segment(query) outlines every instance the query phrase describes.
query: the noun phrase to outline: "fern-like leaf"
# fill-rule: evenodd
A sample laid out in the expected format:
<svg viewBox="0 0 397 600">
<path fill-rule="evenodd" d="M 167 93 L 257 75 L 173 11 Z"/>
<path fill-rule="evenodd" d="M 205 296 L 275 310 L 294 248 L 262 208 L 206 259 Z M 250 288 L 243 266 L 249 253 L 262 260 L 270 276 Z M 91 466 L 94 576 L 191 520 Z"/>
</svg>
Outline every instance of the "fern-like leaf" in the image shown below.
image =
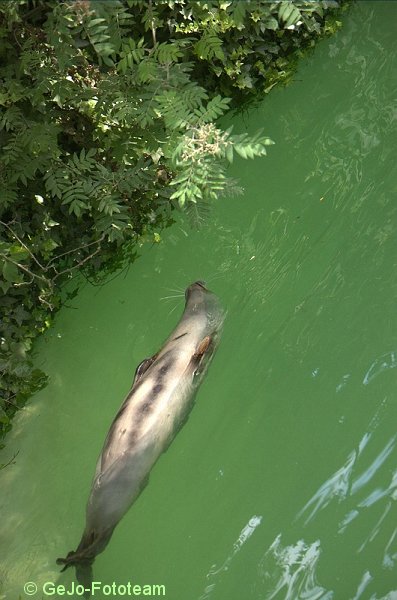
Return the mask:
<svg viewBox="0 0 397 600">
<path fill-rule="evenodd" d="M 260 131 L 255 137 L 249 138 L 247 134 L 244 134 L 236 136 L 232 136 L 228 139 L 232 145 L 233 150 L 243 158 L 245 159 L 250 158 L 254 158 L 257 156 L 265 156 L 267 153 L 266 147 L 275 143 L 271 139 L 265 136 L 261 136 Z M 230 149 L 227 155 L 229 162 L 233 162 L 230 159 Z"/>
<path fill-rule="evenodd" d="M 68 165 L 71 170 L 78 174 L 92 171 L 96 164 L 94 157 L 96 153 L 96 149 L 94 148 L 89 149 L 87 153 L 84 148 L 83 148 L 78 156 L 75 152 L 69 161 Z"/>
<path fill-rule="evenodd" d="M 215 120 L 225 113 L 228 110 L 231 99 L 229 98 L 223 98 L 218 95 L 212 99 L 208 102 L 205 108 L 198 109 L 194 112 L 198 117 L 200 122 L 208 123 Z"/>
<path fill-rule="evenodd" d="M 121 205 L 117 202 L 117 198 L 113 195 L 105 195 L 100 199 L 98 207 L 99 211 L 107 215 L 111 215 L 116 214 L 121 212 Z"/>
<path fill-rule="evenodd" d="M 164 119 L 166 126 L 171 129 L 178 129 L 186 127 L 191 122 L 194 117 L 182 98 L 175 91 L 172 90 L 166 91 L 157 96 L 156 101 L 160 114 Z"/>
<path fill-rule="evenodd" d="M 159 70 L 158 63 L 152 58 L 146 57 L 139 63 L 137 71 L 138 79 L 139 82 L 145 84 L 159 77 Z"/>
<path fill-rule="evenodd" d="M 224 60 L 224 53 L 222 49 L 222 40 L 213 32 L 209 32 L 204 34 L 203 34 L 202 38 L 196 43 L 195 47 L 195 51 L 198 57 L 204 60 L 212 60 L 214 57 L 220 60 Z"/>
<path fill-rule="evenodd" d="M 75 214 L 78 218 L 87 209 L 89 205 L 89 199 L 83 186 L 81 183 L 77 183 L 69 188 L 65 192 L 62 196 L 62 205 L 68 205 L 69 214 Z"/>
<path fill-rule="evenodd" d="M 117 65 L 118 71 L 124 74 L 129 70 L 133 69 L 135 65 L 139 64 L 143 59 L 145 55 L 144 38 L 142 38 L 136 43 L 134 39 L 130 39 L 122 45 L 122 50 L 120 53 L 120 59 Z"/>
<path fill-rule="evenodd" d="M 10 108 L 6 109 L 3 113 L 0 123 L 0 130 L 4 129 L 8 131 L 21 128 L 24 124 L 24 120 L 23 115 L 21 109 L 16 106 L 11 106 Z"/>
<path fill-rule="evenodd" d="M 157 46 L 155 55 L 158 61 L 162 64 L 168 65 L 172 63 L 178 62 L 179 58 L 183 57 L 183 53 L 180 48 L 179 44 L 175 42 L 170 43 L 162 43 Z"/>
</svg>

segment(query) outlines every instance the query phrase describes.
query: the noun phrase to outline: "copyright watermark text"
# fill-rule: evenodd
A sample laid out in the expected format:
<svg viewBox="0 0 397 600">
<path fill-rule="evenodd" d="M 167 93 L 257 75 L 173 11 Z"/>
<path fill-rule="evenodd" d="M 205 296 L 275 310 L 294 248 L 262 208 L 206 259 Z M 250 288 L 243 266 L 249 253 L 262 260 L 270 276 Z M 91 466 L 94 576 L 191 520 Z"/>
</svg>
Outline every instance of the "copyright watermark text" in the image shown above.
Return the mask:
<svg viewBox="0 0 397 600">
<path fill-rule="evenodd" d="M 50 581 L 45 583 L 40 587 L 34 582 L 26 582 L 24 585 L 24 591 L 27 596 L 33 596 L 40 591 L 46 596 L 53 597 L 62 596 L 71 597 L 82 597 L 86 594 L 89 594 L 93 597 L 100 595 L 112 597 L 137 597 L 141 596 L 145 597 L 166 596 L 165 585 L 159 584 L 147 584 L 141 585 L 128 582 L 124 584 L 120 584 L 113 582 L 110 584 L 104 584 L 98 581 L 93 581 L 89 587 L 73 582 L 68 586 L 57 584 Z"/>
</svg>

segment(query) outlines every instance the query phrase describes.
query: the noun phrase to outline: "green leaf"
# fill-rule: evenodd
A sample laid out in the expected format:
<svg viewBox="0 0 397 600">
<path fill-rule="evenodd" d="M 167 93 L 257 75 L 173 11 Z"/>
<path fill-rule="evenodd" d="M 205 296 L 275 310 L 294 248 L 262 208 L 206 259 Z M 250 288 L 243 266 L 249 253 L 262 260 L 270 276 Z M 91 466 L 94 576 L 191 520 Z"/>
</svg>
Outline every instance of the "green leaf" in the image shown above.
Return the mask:
<svg viewBox="0 0 397 600">
<path fill-rule="evenodd" d="M 290 15 L 294 8 L 292 2 L 286 1 L 282 1 L 284 2 L 280 2 L 278 13 L 278 17 L 280 21 L 287 21 Z"/>
<path fill-rule="evenodd" d="M 93 28 L 97 26 L 98 24 L 106 22 L 106 19 L 102 18 L 96 18 L 98 19 L 93 19 L 88 21 L 87 24 L 88 28 L 92 29 Z"/>
<path fill-rule="evenodd" d="M 0 279 L 0 287 L 5 295 L 8 291 L 12 286 L 12 284 L 11 283 Z"/>
<path fill-rule="evenodd" d="M 236 145 L 235 148 L 236 152 L 243 158 L 246 159 L 248 158 L 246 149 L 242 146 L 240 145 Z"/>
<path fill-rule="evenodd" d="M 3 265 L 2 271 L 4 279 L 8 282 L 14 283 L 20 281 L 20 276 L 18 267 L 14 264 L 9 261 L 10 260 L 5 259 Z"/>
<path fill-rule="evenodd" d="M 19 245 L 14 245 L 9 248 L 9 250 L 10 254 L 13 259 L 18 262 L 28 258 L 29 254 L 28 250 L 27 250 L 23 247 Z"/>
<path fill-rule="evenodd" d="M 55 249 L 55 248 L 59 247 L 59 243 L 58 243 L 54 240 L 51 238 L 49 238 L 43 242 L 43 249 L 48 253 Z"/>
<path fill-rule="evenodd" d="M 147 83 L 155 79 L 157 75 L 157 69 L 158 69 L 156 61 L 150 58 L 145 58 L 139 63 L 138 68 L 138 75 L 140 83 Z"/>
<path fill-rule="evenodd" d="M 270 17 L 264 21 L 261 28 L 266 29 L 277 31 L 275 30 L 279 29 L 279 24 L 277 20 L 273 17 Z"/>
<path fill-rule="evenodd" d="M 212 60 L 214 57 L 220 60 L 224 60 L 225 56 L 222 47 L 222 41 L 214 32 L 210 32 L 204 34 L 200 40 L 195 44 L 195 51 L 198 57 L 204 60 Z"/>
<path fill-rule="evenodd" d="M 301 14 L 297 7 L 293 6 L 292 10 L 288 18 L 285 23 L 285 28 L 287 28 L 294 24 L 298 22 L 301 17 Z"/>
<path fill-rule="evenodd" d="M 161 43 L 158 47 L 156 53 L 157 58 L 160 63 L 165 64 L 169 64 L 173 62 L 177 62 L 183 55 L 183 53 L 180 48 L 178 44 L 174 42 L 175 43 Z"/>
<path fill-rule="evenodd" d="M 121 205 L 117 202 L 117 198 L 110 196 L 103 196 L 100 201 L 98 207 L 99 211 L 104 213 L 110 215 L 116 214 L 121 212 Z"/>
<path fill-rule="evenodd" d="M 232 17 L 237 27 L 237 29 L 242 29 L 244 25 L 244 21 L 247 8 L 246 3 L 246 2 L 240 0 L 236 0 L 238 1 L 233 2 L 233 8 Z"/>
<path fill-rule="evenodd" d="M 218 95 L 208 102 L 206 107 L 196 110 L 195 112 L 201 121 L 206 122 L 214 121 L 215 120 L 225 113 L 229 106 L 231 99 L 229 98 L 223 98 Z"/>
<path fill-rule="evenodd" d="M 74 198 L 70 203 L 69 209 L 69 213 L 72 214 L 74 213 L 79 218 L 84 211 L 84 209 L 88 208 L 88 205 L 84 202 L 76 198 Z"/>
</svg>

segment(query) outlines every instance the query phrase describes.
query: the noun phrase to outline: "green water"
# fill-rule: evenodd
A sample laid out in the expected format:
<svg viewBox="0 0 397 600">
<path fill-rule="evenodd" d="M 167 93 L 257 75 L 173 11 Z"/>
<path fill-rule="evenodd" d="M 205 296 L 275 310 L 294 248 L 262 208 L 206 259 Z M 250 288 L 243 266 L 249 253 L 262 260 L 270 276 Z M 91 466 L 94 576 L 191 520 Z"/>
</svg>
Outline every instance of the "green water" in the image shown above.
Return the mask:
<svg viewBox="0 0 397 600">
<path fill-rule="evenodd" d="M 72 569 L 60 575 L 54 560 L 76 547 L 83 529 L 85 505 L 97 457 L 110 423 L 131 383 L 136 364 L 159 348 L 183 311 L 183 299 L 177 294 L 198 277 L 207 280 L 228 310 L 222 341 L 188 422 L 154 468 L 149 485 L 115 531 L 107 550 L 94 562 L 94 579 L 105 584 L 164 584 L 168 600 L 260 600 L 279 599 L 392 600 L 397 598 L 397 456 L 396 191 L 396 65 L 397 3 L 359 1 L 345 19 L 343 31 L 319 45 L 313 56 L 304 61 L 291 87 L 273 91 L 261 108 L 233 121 L 237 131 L 261 128 L 277 142 L 266 159 L 233 164 L 232 175 L 239 177 L 246 190 L 244 197 L 222 200 L 215 209 L 207 229 L 192 233 L 181 221 L 165 233 L 163 244 L 147 247 L 129 271 L 103 287 L 86 286 L 57 316 L 55 327 L 36 345 L 36 363 L 51 375 L 51 383 L 17 416 L 2 462 L 19 452 L 14 463 L 1 472 L 1 520 L 0 599 L 25 598 L 23 583 L 53 581 L 69 589 L 74 578 Z M 95 598 L 123 597 L 98 593 Z M 45 597 L 40 590 L 33 598 Z"/>
</svg>

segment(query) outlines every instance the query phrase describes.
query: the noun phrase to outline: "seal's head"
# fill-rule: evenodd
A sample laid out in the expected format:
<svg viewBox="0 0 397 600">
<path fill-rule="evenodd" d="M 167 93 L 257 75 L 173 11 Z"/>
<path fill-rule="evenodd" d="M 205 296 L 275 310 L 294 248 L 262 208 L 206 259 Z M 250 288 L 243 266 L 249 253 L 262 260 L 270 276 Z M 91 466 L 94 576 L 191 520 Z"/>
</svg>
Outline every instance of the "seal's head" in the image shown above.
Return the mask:
<svg viewBox="0 0 397 600">
<path fill-rule="evenodd" d="M 215 331 L 221 327 L 224 319 L 224 313 L 220 305 L 219 299 L 212 291 L 208 290 L 204 281 L 198 280 L 187 287 L 185 291 L 186 304 L 185 311 L 193 315 L 203 314 L 206 320 L 210 330 Z"/>
<path fill-rule="evenodd" d="M 185 291 L 185 297 L 186 301 L 190 301 L 188 300 L 193 296 L 191 295 L 196 295 L 198 297 L 204 293 L 202 292 L 208 292 L 205 281 L 199 280 L 198 280 L 187 287 Z"/>
</svg>

